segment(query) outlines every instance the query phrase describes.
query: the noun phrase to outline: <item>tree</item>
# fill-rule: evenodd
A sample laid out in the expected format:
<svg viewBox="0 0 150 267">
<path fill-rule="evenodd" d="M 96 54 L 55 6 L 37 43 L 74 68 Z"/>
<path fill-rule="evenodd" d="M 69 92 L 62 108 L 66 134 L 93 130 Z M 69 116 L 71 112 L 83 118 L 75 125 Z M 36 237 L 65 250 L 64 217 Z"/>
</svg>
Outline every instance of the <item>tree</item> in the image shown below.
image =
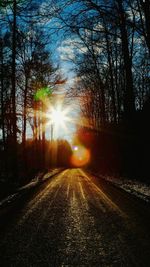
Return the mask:
<svg viewBox="0 0 150 267">
<path fill-rule="evenodd" d="M 143 10 L 140 3 L 138 9 L 136 7 L 136 1 L 116 0 L 109 2 L 104 0 L 96 1 L 91 0 L 77 1 L 63 1 L 61 6 L 59 0 L 56 3 L 57 19 L 62 22 L 59 30 L 65 31 L 65 38 L 74 39 L 74 45 L 70 42 L 76 57 L 72 61 L 75 66 L 79 83 L 77 94 L 82 94 L 84 89 L 84 98 L 82 96 L 82 112 L 83 110 L 83 99 L 86 101 L 84 106 L 89 114 L 89 120 L 92 118 L 93 123 L 100 126 L 99 121 L 101 124 L 110 123 L 118 123 L 122 120 L 128 124 L 128 122 L 134 120 L 135 112 L 139 107 L 137 103 L 140 92 L 137 80 L 141 79 L 142 88 L 145 88 L 147 81 L 146 73 L 142 83 L 140 72 L 136 71 L 139 67 L 142 68 L 142 64 L 138 64 L 140 60 L 145 61 L 146 48 L 142 38 L 142 30 L 144 37 L 148 36 L 146 28 L 146 19 L 143 21 Z M 139 25 L 139 12 L 141 12 L 141 25 Z M 149 92 L 144 89 L 146 94 Z M 68 43 L 64 41 L 65 45 Z M 91 98 L 89 101 L 89 94 Z M 95 105 L 95 112 L 93 109 Z"/>
</svg>

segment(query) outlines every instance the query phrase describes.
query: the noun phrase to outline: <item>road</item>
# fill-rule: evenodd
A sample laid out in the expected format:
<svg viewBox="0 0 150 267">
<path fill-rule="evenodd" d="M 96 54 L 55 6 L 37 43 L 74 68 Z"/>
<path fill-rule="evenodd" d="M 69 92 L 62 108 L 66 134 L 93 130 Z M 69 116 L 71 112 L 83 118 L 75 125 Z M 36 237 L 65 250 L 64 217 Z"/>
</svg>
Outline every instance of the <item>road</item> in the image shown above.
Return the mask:
<svg viewBox="0 0 150 267">
<path fill-rule="evenodd" d="M 1 228 L 0 239 L 0 267 L 25 267 L 40 266 L 44 267 L 95 266 L 109 267 L 114 266 L 142 266 L 146 267 L 150 265 L 150 210 L 148 205 L 132 196 L 113 186 L 101 179 L 87 173 L 81 169 L 67 169 L 51 179 L 43 185 L 29 198 L 25 200 L 23 205 L 13 212 L 12 209 L 10 218 L 8 217 L 7 224 Z"/>
</svg>

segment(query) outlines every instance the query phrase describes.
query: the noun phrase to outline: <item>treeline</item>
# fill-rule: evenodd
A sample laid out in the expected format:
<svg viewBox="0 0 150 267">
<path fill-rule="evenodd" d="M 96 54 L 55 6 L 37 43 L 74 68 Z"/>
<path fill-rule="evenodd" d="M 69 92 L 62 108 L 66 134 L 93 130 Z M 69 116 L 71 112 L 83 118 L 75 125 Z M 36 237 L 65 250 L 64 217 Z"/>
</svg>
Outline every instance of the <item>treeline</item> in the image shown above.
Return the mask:
<svg viewBox="0 0 150 267">
<path fill-rule="evenodd" d="M 88 167 L 100 172 L 105 175 L 110 175 L 114 176 L 127 177 L 131 179 L 137 179 L 143 182 L 150 184 L 149 173 L 149 167 L 150 135 L 150 131 L 149 127 L 147 123 L 149 119 L 150 107 L 150 103 L 146 103 L 144 108 L 137 120 L 137 124 L 134 124 L 134 131 L 130 128 L 126 129 L 121 127 L 120 125 L 116 126 L 108 125 L 104 128 L 99 131 L 90 128 L 84 127 L 78 129 L 77 134 L 77 140 L 90 150 L 91 154 L 91 159 L 88 165 Z"/>
<path fill-rule="evenodd" d="M 44 147 L 41 139 L 36 141 L 32 139 L 27 139 L 26 142 L 25 152 L 22 143 L 17 143 L 17 161 L 18 167 L 17 165 L 18 176 L 17 178 L 13 176 L 12 155 L 12 149 L 11 144 L 7 149 L 7 161 L 3 161 L 4 151 L 0 149 L 0 165 L 1 169 L 0 176 L 0 199 L 5 198 L 8 194 L 12 194 L 17 188 L 25 185 L 35 178 L 40 177 L 49 171 L 55 168 L 61 168 L 61 169 L 70 167 L 70 161 L 72 153 L 71 147 L 68 141 L 59 139 L 60 140 L 51 141 L 45 140 Z M 3 164 L 5 164 L 5 169 L 3 165 Z"/>
<path fill-rule="evenodd" d="M 24 157 L 22 144 L 18 145 L 18 153 L 20 156 L 18 161 L 20 168 L 21 171 L 22 169 L 21 178 L 21 183 L 29 181 L 33 176 L 42 171 L 47 171 L 51 168 L 62 167 L 69 167 L 70 165 L 70 159 L 72 154 L 72 150 L 70 144 L 65 140 L 60 139 L 51 141 L 45 140 L 44 148 L 43 146 L 43 142 L 39 139 L 36 144 L 34 140 L 27 139 L 26 144 L 26 161 L 24 164 Z M 24 172 L 24 165 L 26 162 L 26 168 L 28 171 Z"/>
<path fill-rule="evenodd" d="M 70 167 L 70 159 L 72 154 L 72 150 L 70 145 L 68 141 L 59 139 L 54 141 L 45 140 L 44 147 L 41 139 L 36 141 L 32 139 L 27 139 L 26 144 L 25 157 L 24 154 L 24 148 L 22 144 L 17 143 L 17 150 L 18 158 L 17 162 L 18 164 L 19 180 L 12 180 L 12 153 L 11 151 L 12 149 L 10 145 L 7 149 L 7 161 L 3 163 L 3 152 L 1 149 L 0 153 L 1 163 L 1 167 L 2 167 L 2 163 L 7 165 L 4 173 L 4 169 L 5 168 L 1 168 L 1 174 L 0 178 L 5 182 L 11 183 L 16 182 L 20 184 L 24 184 L 24 183 L 29 181 L 37 174 L 42 171 L 47 171 L 51 168 L 62 167 Z"/>
<path fill-rule="evenodd" d="M 71 46 L 74 52 L 74 57 L 70 58 L 75 65 L 77 76 L 77 82 L 73 91 L 73 95 L 81 98 L 81 108 L 84 115 L 88 120 L 90 125 L 97 129 L 108 123 L 118 123 L 123 120 L 129 121 L 134 115 L 136 110 L 141 110 L 143 105 L 150 93 L 150 67 L 149 63 L 150 57 L 150 4 L 149 0 L 141 1 L 143 0 L 114 0 L 110 1 L 102 0 L 66 1 L 62 1 L 62 7 L 58 17 L 68 33 L 68 47 Z M 65 41 L 63 46 L 67 47 L 67 41 Z M 56 0 L 58 9 L 60 2 Z M 69 34 L 72 37 L 69 39 Z"/>
</svg>

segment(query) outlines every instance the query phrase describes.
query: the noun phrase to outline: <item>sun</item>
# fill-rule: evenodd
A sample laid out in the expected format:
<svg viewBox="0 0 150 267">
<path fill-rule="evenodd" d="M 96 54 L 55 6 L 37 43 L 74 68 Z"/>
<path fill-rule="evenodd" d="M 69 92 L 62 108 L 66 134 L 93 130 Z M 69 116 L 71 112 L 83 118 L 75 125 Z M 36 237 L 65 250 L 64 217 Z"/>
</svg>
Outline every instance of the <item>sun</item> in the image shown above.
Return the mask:
<svg viewBox="0 0 150 267">
<path fill-rule="evenodd" d="M 55 125 L 57 126 L 61 126 L 65 124 L 65 123 L 68 119 L 67 114 L 67 110 L 62 110 L 61 107 L 57 106 L 59 107 L 53 108 L 52 109 L 50 115 L 51 122 Z"/>
<path fill-rule="evenodd" d="M 70 108 L 69 107 L 67 108 L 62 107 L 61 105 L 56 105 L 58 106 L 51 106 L 47 113 L 46 112 L 46 116 L 48 119 L 48 125 L 53 125 L 57 131 L 61 130 L 61 128 L 65 129 L 67 124 L 67 122 L 71 122 L 72 121 L 70 117 L 69 118 L 69 114 Z"/>
<path fill-rule="evenodd" d="M 62 138 L 62 139 L 66 138 L 70 143 L 70 140 L 72 140 L 73 131 L 75 128 L 74 123 L 74 118 L 72 115 L 72 109 L 68 104 L 67 107 L 61 104 L 63 103 L 58 103 L 55 105 L 51 105 L 45 114 L 46 120 L 46 127 L 47 133 L 51 133 L 51 139 L 56 140 Z"/>
</svg>

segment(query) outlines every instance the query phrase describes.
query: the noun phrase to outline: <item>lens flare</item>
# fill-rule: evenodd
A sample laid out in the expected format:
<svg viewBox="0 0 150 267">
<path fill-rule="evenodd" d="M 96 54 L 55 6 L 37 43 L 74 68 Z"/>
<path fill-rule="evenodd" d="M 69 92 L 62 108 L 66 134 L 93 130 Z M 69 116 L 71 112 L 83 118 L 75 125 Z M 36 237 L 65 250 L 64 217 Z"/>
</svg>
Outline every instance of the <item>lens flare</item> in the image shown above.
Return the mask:
<svg viewBox="0 0 150 267">
<path fill-rule="evenodd" d="M 34 96 L 34 100 L 37 101 L 41 101 L 46 100 L 44 99 L 52 95 L 52 89 L 48 87 L 44 87 L 39 89 L 38 89 L 35 94 Z"/>
<path fill-rule="evenodd" d="M 89 164 L 90 158 L 90 151 L 86 148 L 80 145 L 81 146 L 74 146 L 73 149 L 73 154 L 71 158 L 71 164 L 76 167 L 81 167 L 87 164 L 88 162 Z"/>
</svg>

